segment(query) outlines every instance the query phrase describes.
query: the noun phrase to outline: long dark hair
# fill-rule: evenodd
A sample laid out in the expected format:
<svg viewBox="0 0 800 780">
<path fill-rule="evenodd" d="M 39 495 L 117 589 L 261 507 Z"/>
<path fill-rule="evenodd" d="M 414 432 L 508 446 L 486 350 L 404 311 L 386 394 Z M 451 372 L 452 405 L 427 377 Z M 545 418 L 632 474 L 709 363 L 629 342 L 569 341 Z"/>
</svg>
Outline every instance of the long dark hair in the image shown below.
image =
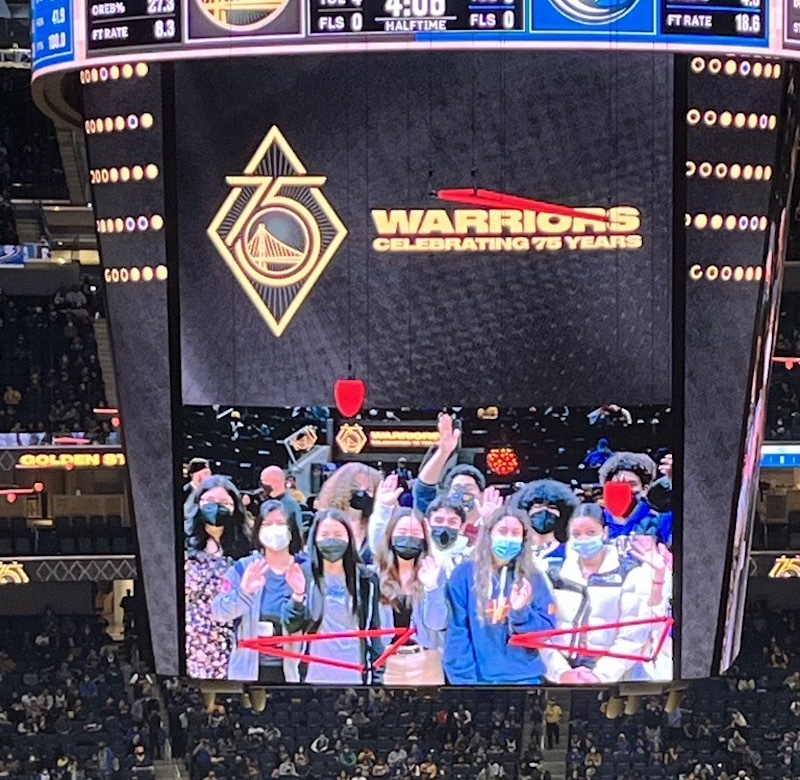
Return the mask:
<svg viewBox="0 0 800 780">
<path fill-rule="evenodd" d="M 353 533 L 345 514 L 337 509 L 324 509 L 316 513 L 308 537 L 308 548 L 311 565 L 312 577 L 317 588 L 324 594 L 325 588 L 323 567 L 324 561 L 317 548 L 316 541 L 317 530 L 321 522 L 327 519 L 331 519 L 338 522 L 345 528 L 348 539 L 348 547 L 342 560 L 344 569 L 346 587 L 351 597 L 351 610 L 355 615 L 358 604 L 358 567 L 361 562 L 355 543 Z"/>
<path fill-rule="evenodd" d="M 428 555 L 430 547 L 427 529 L 423 520 L 410 509 L 406 508 L 401 508 L 394 511 L 387 526 L 383 537 L 377 546 L 375 557 L 378 570 L 381 603 L 388 604 L 394 608 L 405 598 L 400 581 L 398 569 L 397 557 L 391 546 L 391 537 L 398 524 L 404 518 L 411 517 L 419 524 L 423 531 L 423 552 L 413 563 L 414 575 L 411 586 L 411 598 L 422 595 L 423 588 L 418 579 L 418 574 L 421 562 Z"/>
<path fill-rule="evenodd" d="M 261 504 L 258 515 L 255 519 L 251 534 L 251 548 L 255 551 L 261 551 L 259 539 L 259 532 L 262 524 L 267 515 L 274 511 L 279 510 L 282 514 L 286 521 L 287 526 L 290 532 L 290 539 L 289 550 L 290 554 L 295 555 L 301 551 L 303 546 L 302 536 L 292 512 L 287 512 L 281 501 L 274 499 L 270 499 Z"/>
<path fill-rule="evenodd" d="M 223 555 L 233 558 L 243 557 L 248 551 L 248 541 L 245 530 L 245 513 L 240 492 L 231 480 L 221 475 L 211 475 L 197 486 L 187 502 L 185 513 L 186 518 L 192 520 L 192 531 L 187 540 L 187 548 L 191 551 L 201 551 L 205 549 L 209 536 L 205 528 L 205 523 L 199 508 L 199 501 L 203 494 L 213 488 L 222 487 L 234 501 L 234 510 L 231 516 L 225 519 L 223 526 L 223 532 L 219 542 L 220 549 Z"/>
</svg>

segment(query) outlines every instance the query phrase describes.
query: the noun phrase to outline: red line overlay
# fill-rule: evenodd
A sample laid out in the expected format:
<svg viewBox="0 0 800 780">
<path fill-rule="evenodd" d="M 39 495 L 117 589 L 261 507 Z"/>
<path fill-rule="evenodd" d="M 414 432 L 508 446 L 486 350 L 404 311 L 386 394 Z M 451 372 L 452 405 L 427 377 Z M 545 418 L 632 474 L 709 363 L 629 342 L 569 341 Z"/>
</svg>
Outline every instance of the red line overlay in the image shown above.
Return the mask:
<svg viewBox="0 0 800 780">
<path fill-rule="evenodd" d="M 363 673 L 366 669 L 365 665 L 321 657 L 288 649 L 282 645 L 341 639 L 356 639 L 377 638 L 385 636 L 397 637 L 372 665 L 373 669 L 382 667 L 387 660 L 412 638 L 415 632 L 413 627 L 407 628 L 396 628 L 361 630 L 307 634 L 294 634 L 246 639 L 239 641 L 239 647 L 256 651 L 262 654 L 277 658 L 284 658 L 310 662 L 356 671 Z"/>
<path fill-rule="evenodd" d="M 659 617 L 647 619 L 613 622 L 592 626 L 587 626 L 565 629 L 553 629 L 535 632 L 531 632 L 515 635 L 509 641 L 509 645 L 523 647 L 529 649 L 552 649 L 589 657 L 607 657 L 640 662 L 649 662 L 654 660 L 660 653 L 668 637 L 674 622 L 673 617 Z M 586 634 L 595 631 L 629 627 L 643 625 L 662 625 L 661 632 L 651 655 L 615 653 L 609 650 L 585 648 L 549 642 L 548 640 L 566 636 Z"/>
<path fill-rule="evenodd" d="M 485 189 L 465 188 L 438 189 L 435 196 L 440 200 L 499 209 L 504 208 L 520 209 L 567 216 L 605 223 L 611 222 L 607 215 L 599 215 L 570 207 Z"/>
</svg>

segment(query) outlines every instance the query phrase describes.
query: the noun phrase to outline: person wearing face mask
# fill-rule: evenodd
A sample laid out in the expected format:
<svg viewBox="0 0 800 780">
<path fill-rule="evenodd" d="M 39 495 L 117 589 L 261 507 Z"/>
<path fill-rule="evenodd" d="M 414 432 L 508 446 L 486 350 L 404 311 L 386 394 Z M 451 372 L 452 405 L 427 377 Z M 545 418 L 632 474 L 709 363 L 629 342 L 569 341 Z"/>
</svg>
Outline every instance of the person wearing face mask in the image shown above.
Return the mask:
<svg viewBox="0 0 800 780">
<path fill-rule="evenodd" d="M 431 541 L 430 552 L 437 566 L 441 567 L 445 577 L 449 577 L 455 566 L 463 560 L 471 549 L 467 537 L 460 533 L 466 521 L 466 512 L 462 502 L 453 502 L 446 496 L 439 496 L 427 505 L 425 518 L 429 536 Z M 375 505 L 369 523 L 369 547 L 376 550 L 386 535 L 389 522 L 398 505 L 403 488 L 397 475 L 391 474 L 381 481 L 375 496 Z"/>
<path fill-rule="evenodd" d="M 563 559 L 566 553 L 565 539 L 567 519 L 579 502 L 568 485 L 552 479 L 543 479 L 527 483 L 509 499 L 509 506 L 518 508 L 527 514 L 531 525 L 534 557 L 538 560 L 554 557 Z"/>
<path fill-rule="evenodd" d="M 226 679 L 228 659 L 233 643 L 232 626 L 213 617 L 211 604 L 214 595 L 218 592 L 225 574 L 233 560 L 246 553 L 247 547 L 244 525 L 244 509 L 239 492 L 229 479 L 219 476 L 211 476 L 199 484 L 185 507 L 185 517 L 189 522 L 189 534 L 184 564 L 187 673 L 192 677 L 200 679 Z"/>
<path fill-rule="evenodd" d="M 429 553 L 430 545 L 423 522 L 415 517 L 409 509 L 398 509 L 394 513 L 376 550 L 376 561 L 380 590 L 380 622 L 383 627 L 406 628 L 413 627 L 415 632 L 412 638 L 387 659 L 383 681 L 386 686 L 415 687 L 421 685 L 443 685 L 444 681 L 440 648 L 443 644 L 443 632 L 447 626 L 448 612 L 445 574 Z"/>
<path fill-rule="evenodd" d="M 450 414 L 440 414 L 437 424 L 439 438 L 438 445 L 431 455 L 424 463 L 412 488 L 413 508 L 421 515 L 425 516 L 429 504 L 440 494 L 437 486 L 445 473 L 444 492 L 452 502 L 463 505 L 467 521 L 461 530 L 471 547 L 475 543 L 482 521 L 492 513 L 499 505 L 499 494 L 494 488 L 490 488 L 489 499 L 484 507 L 485 476 L 477 469 L 467 464 L 452 465 L 448 468 L 460 444 L 461 430 L 455 427 L 455 419 Z"/>
<path fill-rule="evenodd" d="M 575 684 L 615 682 L 630 679 L 637 661 L 618 657 L 587 655 L 582 649 L 611 651 L 617 656 L 647 655 L 651 643 L 652 627 L 646 624 L 617 626 L 613 624 L 660 617 L 663 613 L 653 596 L 659 594 L 665 582 L 663 567 L 651 557 L 640 555 L 641 561 L 632 556 L 620 556 L 616 546 L 609 542 L 604 510 L 598 504 L 587 503 L 578 505 L 569 522 L 567 552 L 564 560 L 550 559 L 547 573 L 553 588 L 558 628 L 572 629 L 584 626 L 610 626 L 581 633 L 568 634 L 557 639 L 559 644 L 569 644 L 570 650 L 542 650 L 547 669 L 546 677 L 552 683 Z"/>
<path fill-rule="evenodd" d="M 360 560 L 352 526 L 344 512 L 336 509 L 325 509 L 318 512 L 310 529 L 307 546 L 309 559 L 304 568 L 308 588 L 307 593 L 308 622 L 303 631 L 309 635 L 334 633 L 380 628 L 379 591 L 377 575 L 366 567 Z M 336 665 L 311 661 L 301 664 L 301 676 L 304 682 L 314 684 L 362 685 L 379 682 L 383 671 L 372 667 L 385 648 L 380 638 L 338 638 L 310 641 L 303 648 L 304 653 L 336 662 Z"/>
<path fill-rule="evenodd" d="M 519 510 L 502 507 L 493 514 L 484 527 L 472 557 L 457 566 L 450 577 L 447 588 L 450 616 L 445 637 L 444 660 L 445 672 L 449 682 L 456 685 L 492 684 L 501 685 L 536 685 L 541 682 L 545 667 L 538 651 L 508 644 L 515 634 L 546 630 L 554 627 L 554 606 L 550 589 L 543 575 L 537 571 L 532 550 L 532 534 L 527 516 Z"/>
<path fill-rule="evenodd" d="M 302 539 L 299 529 L 280 501 L 270 500 L 262 504 L 253 527 L 253 550 L 250 555 L 238 561 L 228 570 L 212 604 L 213 616 L 220 621 L 236 622 L 236 642 L 228 663 L 228 680 L 280 683 L 298 680 L 296 664 L 240 646 L 241 640 L 300 632 L 306 620 L 306 580 L 300 564 L 303 558 L 300 554 Z"/>
<path fill-rule="evenodd" d="M 370 565 L 373 561 L 369 535 L 369 519 L 373 512 L 375 494 L 381 479 L 380 471 L 361 463 L 348 463 L 336 470 L 325 482 L 315 502 L 316 510 L 334 509 L 342 511 L 350 524 L 358 553 L 363 563 Z"/>
</svg>

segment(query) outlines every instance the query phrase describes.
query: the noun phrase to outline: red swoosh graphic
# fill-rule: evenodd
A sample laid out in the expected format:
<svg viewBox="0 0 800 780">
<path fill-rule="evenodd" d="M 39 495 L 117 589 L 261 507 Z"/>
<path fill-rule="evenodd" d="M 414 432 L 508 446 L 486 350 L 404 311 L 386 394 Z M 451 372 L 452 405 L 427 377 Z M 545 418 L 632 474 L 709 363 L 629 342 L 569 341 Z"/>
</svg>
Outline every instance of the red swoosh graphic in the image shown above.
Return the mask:
<svg viewBox="0 0 800 780">
<path fill-rule="evenodd" d="M 483 189 L 467 188 L 449 188 L 436 191 L 435 196 L 442 201 L 455 202 L 491 208 L 510 208 L 535 211 L 578 218 L 605 223 L 611 222 L 608 216 L 602 216 L 566 206 L 525 198 L 515 195 Z"/>
</svg>

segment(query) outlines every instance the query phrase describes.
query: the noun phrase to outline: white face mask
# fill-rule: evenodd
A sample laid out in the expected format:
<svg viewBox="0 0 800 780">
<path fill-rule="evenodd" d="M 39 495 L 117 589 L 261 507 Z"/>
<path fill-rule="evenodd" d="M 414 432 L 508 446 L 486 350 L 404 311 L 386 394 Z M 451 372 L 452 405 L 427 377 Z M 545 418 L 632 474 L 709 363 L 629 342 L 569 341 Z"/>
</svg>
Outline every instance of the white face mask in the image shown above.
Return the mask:
<svg viewBox="0 0 800 780">
<path fill-rule="evenodd" d="M 289 547 L 291 539 L 291 535 L 287 526 L 282 525 L 280 526 L 262 526 L 259 531 L 259 543 L 263 548 L 271 550 L 281 550 Z"/>
</svg>

